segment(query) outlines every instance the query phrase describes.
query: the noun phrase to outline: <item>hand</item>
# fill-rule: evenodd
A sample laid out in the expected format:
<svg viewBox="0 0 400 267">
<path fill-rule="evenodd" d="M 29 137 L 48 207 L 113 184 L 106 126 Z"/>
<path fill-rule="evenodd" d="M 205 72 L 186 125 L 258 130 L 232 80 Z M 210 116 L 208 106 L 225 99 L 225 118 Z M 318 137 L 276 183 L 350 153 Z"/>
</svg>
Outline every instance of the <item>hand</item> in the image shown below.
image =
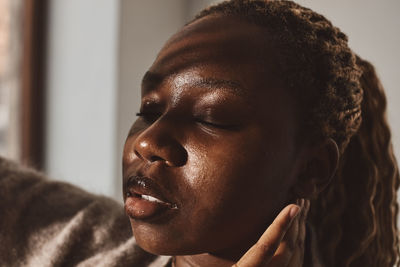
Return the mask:
<svg viewBox="0 0 400 267">
<path fill-rule="evenodd" d="M 234 266 L 235 267 L 285 267 L 283 266 L 297 267 L 303 265 L 304 251 L 304 244 L 306 231 L 305 228 L 306 219 L 310 204 L 309 200 L 302 199 L 297 201 L 298 205 L 292 204 L 285 207 L 279 214 L 257 242 L 256 244 L 252 246 Z"/>
</svg>

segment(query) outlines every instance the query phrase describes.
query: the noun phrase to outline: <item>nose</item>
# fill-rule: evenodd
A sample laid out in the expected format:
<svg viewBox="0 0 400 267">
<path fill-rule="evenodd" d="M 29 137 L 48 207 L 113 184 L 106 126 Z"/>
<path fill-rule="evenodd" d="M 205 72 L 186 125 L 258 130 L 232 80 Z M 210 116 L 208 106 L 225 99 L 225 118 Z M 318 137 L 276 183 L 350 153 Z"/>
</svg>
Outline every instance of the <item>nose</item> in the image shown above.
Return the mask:
<svg viewBox="0 0 400 267">
<path fill-rule="evenodd" d="M 161 162 L 170 167 L 179 167 L 184 165 L 187 160 L 187 151 L 178 140 L 178 133 L 176 127 L 170 122 L 159 120 L 138 135 L 136 139 L 134 139 L 132 146 L 133 152 L 137 157 L 149 163 Z"/>
</svg>

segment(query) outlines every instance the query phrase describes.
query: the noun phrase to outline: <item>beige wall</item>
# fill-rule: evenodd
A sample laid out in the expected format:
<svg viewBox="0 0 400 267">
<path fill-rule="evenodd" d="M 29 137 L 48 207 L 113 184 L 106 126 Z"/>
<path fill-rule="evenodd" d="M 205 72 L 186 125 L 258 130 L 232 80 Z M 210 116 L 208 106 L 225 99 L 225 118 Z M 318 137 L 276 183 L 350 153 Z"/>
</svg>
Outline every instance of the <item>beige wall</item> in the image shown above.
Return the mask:
<svg viewBox="0 0 400 267">
<path fill-rule="evenodd" d="M 50 0 L 49 5 L 49 25 L 47 61 L 46 151 L 46 170 L 53 178 L 65 180 L 78 185 L 90 191 L 114 196 L 115 186 L 115 146 L 117 74 L 117 55 L 119 32 L 119 2 L 112 0 Z"/>
</svg>

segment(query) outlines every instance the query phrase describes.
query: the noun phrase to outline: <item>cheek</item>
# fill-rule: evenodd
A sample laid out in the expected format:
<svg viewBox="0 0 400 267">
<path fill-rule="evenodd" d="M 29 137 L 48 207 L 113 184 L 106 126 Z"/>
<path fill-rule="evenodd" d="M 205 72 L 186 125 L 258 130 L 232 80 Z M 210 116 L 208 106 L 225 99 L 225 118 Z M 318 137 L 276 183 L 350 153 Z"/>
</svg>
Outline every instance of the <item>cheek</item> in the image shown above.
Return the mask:
<svg viewBox="0 0 400 267">
<path fill-rule="evenodd" d="M 256 129 L 251 129 L 239 135 L 224 136 L 224 137 L 209 143 L 203 141 L 201 146 L 189 146 L 188 150 L 189 158 L 188 164 L 190 167 L 185 169 L 185 173 L 191 186 L 197 188 L 197 190 L 205 194 L 209 191 L 216 191 L 223 195 L 240 193 L 240 195 L 253 195 L 254 192 L 266 192 L 278 190 L 285 185 L 285 179 L 290 169 L 290 162 L 291 156 L 289 151 L 284 146 L 286 142 L 279 140 L 267 143 L 264 135 Z"/>
<path fill-rule="evenodd" d="M 246 132 L 246 134 L 226 136 L 222 139 L 208 143 L 204 139 L 201 146 L 188 145 L 188 151 L 189 157 L 188 166 L 185 170 L 185 176 L 191 189 L 193 198 L 196 202 L 191 211 L 196 217 L 197 222 L 217 236 L 226 230 L 246 225 L 248 229 L 263 227 L 267 224 L 271 216 L 286 199 L 287 185 L 283 182 L 287 163 L 284 153 L 280 153 L 278 148 L 281 144 L 265 144 L 265 139 L 261 133 L 254 130 Z M 266 147 L 270 147 L 267 154 Z"/>
</svg>

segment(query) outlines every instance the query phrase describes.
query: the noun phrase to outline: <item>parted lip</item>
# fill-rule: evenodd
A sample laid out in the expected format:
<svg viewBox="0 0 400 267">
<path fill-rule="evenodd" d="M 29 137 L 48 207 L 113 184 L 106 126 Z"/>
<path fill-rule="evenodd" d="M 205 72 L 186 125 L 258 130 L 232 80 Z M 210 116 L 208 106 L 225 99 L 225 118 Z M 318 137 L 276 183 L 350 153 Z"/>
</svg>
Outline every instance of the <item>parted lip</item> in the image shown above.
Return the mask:
<svg viewBox="0 0 400 267">
<path fill-rule="evenodd" d="M 173 199 L 172 194 L 170 194 L 168 190 L 159 185 L 155 180 L 145 176 L 136 174 L 130 176 L 126 181 L 124 187 L 124 199 L 128 198 L 126 197 L 145 195 L 153 197 L 163 202 L 162 204 L 164 204 L 172 208 L 178 208 L 177 203 Z"/>
</svg>

